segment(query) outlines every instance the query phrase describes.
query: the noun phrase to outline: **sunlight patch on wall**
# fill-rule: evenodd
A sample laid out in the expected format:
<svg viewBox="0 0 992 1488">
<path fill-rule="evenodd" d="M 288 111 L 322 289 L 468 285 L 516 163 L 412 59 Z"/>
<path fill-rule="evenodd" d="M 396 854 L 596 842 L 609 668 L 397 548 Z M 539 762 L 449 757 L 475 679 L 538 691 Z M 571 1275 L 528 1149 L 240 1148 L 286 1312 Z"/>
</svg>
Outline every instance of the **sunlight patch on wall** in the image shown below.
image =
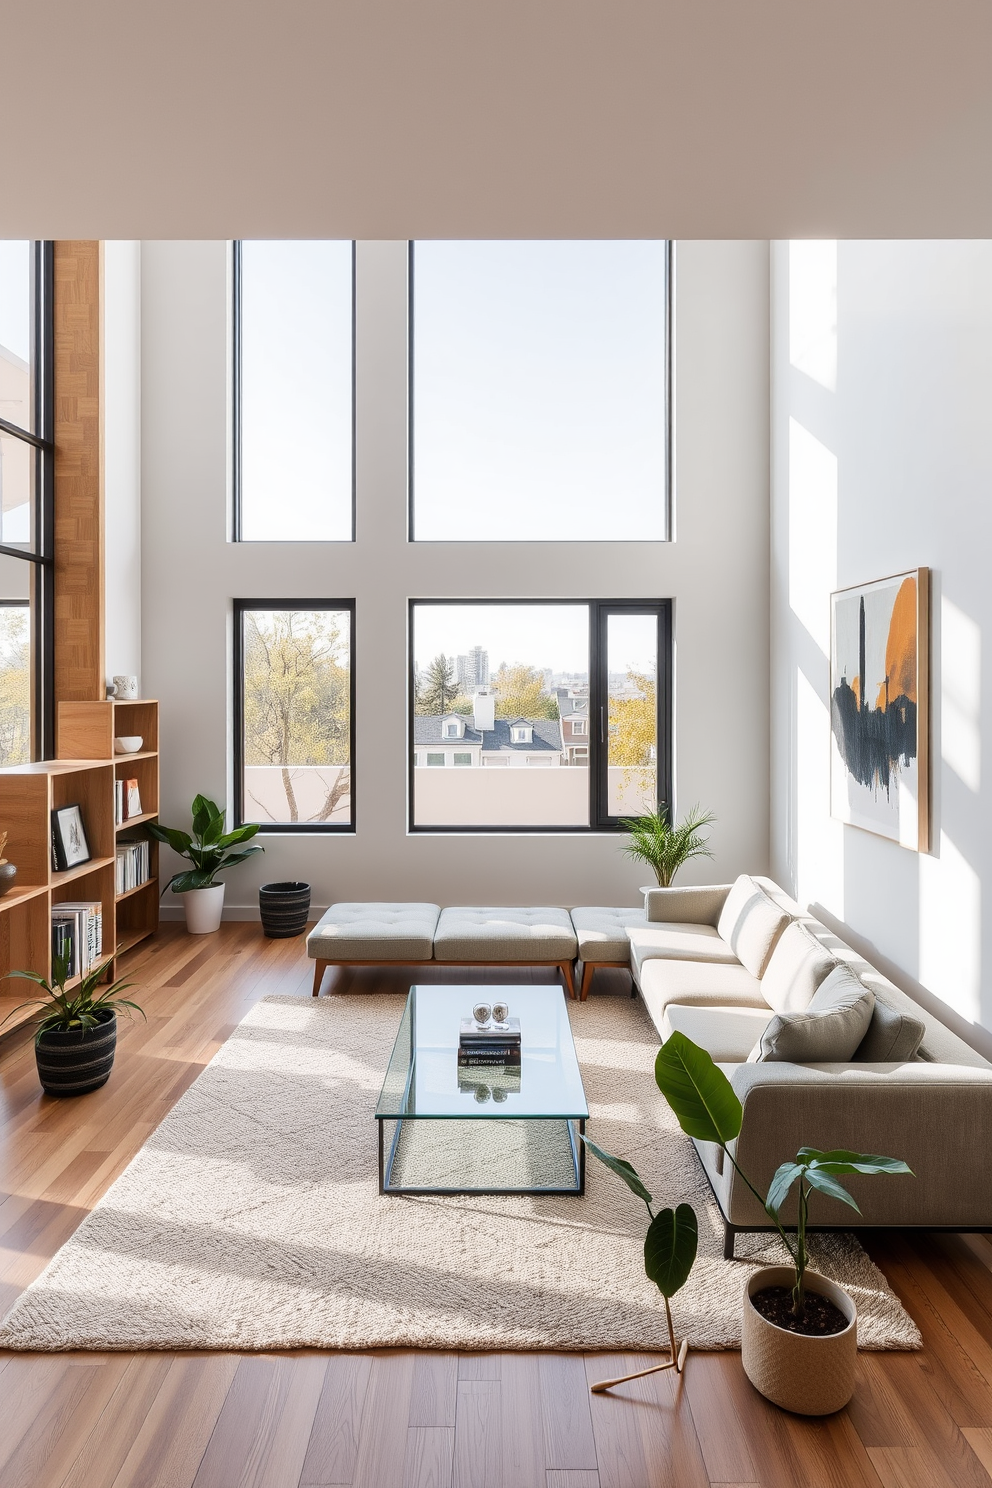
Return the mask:
<svg viewBox="0 0 992 1488">
<path fill-rule="evenodd" d="M 844 860 L 843 825 L 830 816 L 829 769 L 829 708 L 802 672 L 797 670 L 796 705 L 797 838 L 799 850 L 796 866 L 797 896 L 801 902 L 820 902 L 842 918 L 844 901 Z"/>
<path fill-rule="evenodd" d="M 829 595 L 837 586 L 837 520 L 838 458 L 794 418 L 789 420 L 789 602 L 792 609 L 825 655 L 829 655 L 830 633 Z"/>
<path fill-rule="evenodd" d="M 962 1017 L 972 1022 L 980 1022 L 981 924 L 981 885 L 978 875 L 944 831 L 940 833 L 939 856 L 921 855 L 919 889 L 919 978 L 926 987 Z"/>
<path fill-rule="evenodd" d="M 836 390 L 837 374 L 837 242 L 833 240 L 818 241 L 792 241 L 789 245 L 789 323 L 791 364 L 831 392 Z"/>
<path fill-rule="evenodd" d="M 941 603 L 941 751 L 943 760 L 970 790 L 976 793 L 980 790 L 981 761 L 980 697 L 981 681 L 981 634 L 979 625 L 944 596 Z"/>
</svg>

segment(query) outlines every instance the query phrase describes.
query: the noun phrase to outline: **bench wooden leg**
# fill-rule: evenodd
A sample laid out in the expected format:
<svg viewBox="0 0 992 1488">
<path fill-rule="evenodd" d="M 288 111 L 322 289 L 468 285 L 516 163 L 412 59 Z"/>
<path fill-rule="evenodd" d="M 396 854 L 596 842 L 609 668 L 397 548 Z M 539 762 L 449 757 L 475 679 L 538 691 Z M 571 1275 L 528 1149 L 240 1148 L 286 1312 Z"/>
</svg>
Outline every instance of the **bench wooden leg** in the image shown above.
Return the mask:
<svg viewBox="0 0 992 1488">
<path fill-rule="evenodd" d="M 312 996 L 317 997 L 319 993 L 324 974 L 327 968 L 332 963 L 322 960 L 318 960 L 315 967 Z"/>
<path fill-rule="evenodd" d="M 573 963 L 569 961 L 562 961 L 559 964 L 565 986 L 568 992 L 570 998 L 575 998 L 576 994 Z"/>
<path fill-rule="evenodd" d="M 583 971 L 579 995 L 580 1000 L 586 1000 L 589 994 L 596 967 L 596 963 L 591 963 L 587 961 L 583 965 Z"/>
</svg>

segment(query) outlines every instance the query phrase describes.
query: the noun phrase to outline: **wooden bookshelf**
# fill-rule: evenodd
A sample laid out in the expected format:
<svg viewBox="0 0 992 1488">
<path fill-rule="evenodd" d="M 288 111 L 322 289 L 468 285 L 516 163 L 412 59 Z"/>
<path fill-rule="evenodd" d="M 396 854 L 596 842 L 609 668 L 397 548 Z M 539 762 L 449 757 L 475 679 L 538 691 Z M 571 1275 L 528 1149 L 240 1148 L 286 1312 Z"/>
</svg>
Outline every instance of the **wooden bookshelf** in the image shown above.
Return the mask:
<svg viewBox="0 0 992 1488">
<path fill-rule="evenodd" d="M 48 978 L 51 972 L 51 913 L 53 905 L 70 900 L 98 900 L 102 905 L 104 958 L 111 960 L 110 975 L 116 974 L 116 957 L 157 930 L 159 921 L 158 844 L 150 840 L 150 881 L 118 896 L 115 890 L 115 848 L 127 840 L 148 838 L 145 824 L 156 819 L 159 805 L 158 704 L 153 700 L 126 702 L 110 699 L 99 702 L 61 702 L 57 709 L 57 760 L 0 768 L 0 829 L 9 832 L 5 855 L 19 869 L 16 881 L 6 895 L 0 896 L 0 1020 L 34 994 L 31 982 L 7 978 L 12 969 L 32 970 Z M 70 804 L 79 804 L 91 856 L 87 862 L 64 871 L 53 869 L 51 853 L 51 810 Z M 115 821 L 115 780 L 138 779 L 143 812 L 121 824 Z M 135 754 L 114 755 L 113 738 L 141 734 L 144 747 Z M 31 1016 L 27 1011 L 0 1026 L 0 1038 Z"/>
</svg>

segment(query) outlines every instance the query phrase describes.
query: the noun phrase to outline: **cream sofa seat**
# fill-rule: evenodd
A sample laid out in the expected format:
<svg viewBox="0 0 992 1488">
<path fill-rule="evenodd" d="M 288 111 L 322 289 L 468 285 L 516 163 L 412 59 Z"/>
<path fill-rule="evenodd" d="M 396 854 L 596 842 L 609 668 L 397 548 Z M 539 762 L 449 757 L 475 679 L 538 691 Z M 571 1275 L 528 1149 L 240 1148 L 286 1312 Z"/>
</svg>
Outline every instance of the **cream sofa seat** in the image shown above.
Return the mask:
<svg viewBox="0 0 992 1488">
<path fill-rule="evenodd" d="M 577 938 L 577 957 L 583 962 L 628 964 L 630 957 L 630 942 L 627 935 L 627 928 L 642 927 L 647 923 L 645 908 L 617 908 L 605 906 L 585 906 L 572 909 L 570 915 Z"/>
<path fill-rule="evenodd" d="M 711 964 L 718 962 L 733 966 L 740 964 L 733 950 L 719 935 L 715 927 L 703 924 L 674 922 L 670 924 L 648 923 L 642 926 L 632 926 L 627 931 L 631 963 L 636 977 L 647 962 L 657 959 L 704 962 Z"/>
<path fill-rule="evenodd" d="M 530 964 L 572 962 L 576 957 L 577 939 L 568 910 L 557 908 L 452 907 L 441 910 L 434 936 L 434 956 L 437 961 L 467 964 L 477 962 L 496 964 L 518 962 Z"/>
<path fill-rule="evenodd" d="M 992 1065 L 930 1012 L 899 989 L 827 926 L 806 912 L 769 879 L 753 881 L 789 918 L 760 980 L 721 958 L 710 963 L 631 955 L 635 978 L 662 1041 L 677 1028 L 715 1055 L 743 1104 L 743 1123 L 733 1153 L 762 1194 L 777 1167 L 805 1145 L 883 1153 L 905 1159 L 915 1176 L 850 1179 L 850 1187 L 863 1212 L 860 1222 L 840 1201 L 815 1196 L 814 1226 L 850 1228 L 851 1224 L 992 1229 L 992 1185 L 985 1176 L 992 1133 Z M 748 1062 L 748 1053 L 776 1012 L 805 1008 L 833 966 L 846 964 L 875 996 L 872 1021 L 855 1057 L 845 1063 Z M 768 1215 L 717 1147 L 697 1141 L 699 1157 L 726 1221 L 725 1255 L 731 1256 L 737 1230 L 769 1229 Z M 923 1029 L 922 1043 L 913 1059 L 885 1062 L 858 1056 L 863 1049 L 884 1045 L 889 1030 L 911 1023 Z M 687 918 L 685 898 L 669 902 L 679 921 L 670 928 L 677 935 Z M 655 904 L 655 916 L 666 912 L 664 899 Z M 785 1221 L 794 1223 L 794 1213 L 786 1206 Z"/>
</svg>

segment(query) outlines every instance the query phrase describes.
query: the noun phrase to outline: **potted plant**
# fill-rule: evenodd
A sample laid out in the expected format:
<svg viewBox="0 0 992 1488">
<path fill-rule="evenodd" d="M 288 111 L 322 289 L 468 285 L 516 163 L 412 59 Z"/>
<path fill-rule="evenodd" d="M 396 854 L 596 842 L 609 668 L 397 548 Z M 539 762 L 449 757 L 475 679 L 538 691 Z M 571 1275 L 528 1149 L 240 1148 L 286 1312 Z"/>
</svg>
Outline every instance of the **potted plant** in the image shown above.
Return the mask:
<svg viewBox="0 0 992 1488">
<path fill-rule="evenodd" d="M 79 1095 L 98 1088 L 108 1081 L 116 1049 L 118 1011 L 130 1017 L 134 1011 L 146 1017 L 141 1007 L 120 995 L 133 984 L 118 980 L 96 992 L 110 962 L 89 971 L 72 991 L 66 991 L 69 956 L 54 957 L 51 983 L 37 973 L 20 970 L 12 971 L 9 976 L 30 980 L 42 988 L 46 996 L 24 1003 L 8 1014 L 8 1018 L 26 1007 L 37 1007 L 35 1049 L 39 1078 L 45 1093 L 58 1096 Z"/>
<path fill-rule="evenodd" d="M 703 828 L 713 823 L 716 818 L 696 805 L 691 808 L 679 824 L 671 825 L 669 809 L 665 807 L 637 818 L 622 820 L 621 825 L 630 835 L 622 850 L 633 860 L 647 864 L 653 871 L 660 887 L 670 887 L 677 872 L 684 863 L 694 857 L 713 855 L 701 833 Z"/>
<path fill-rule="evenodd" d="M 905 1161 L 844 1150 L 826 1151 L 805 1147 L 776 1170 L 764 1200 L 739 1165 L 731 1146 L 741 1131 L 743 1108 L 727 1077 L 704 1050 L 676 1030 L 659 1050 L 655 1068 L 656 1080 L 686 1136 L 720 1145 L 726 1159 L 770 1215 L 788 1254 L 790 1265 L 762 1268 L 749 1279 L 745 1293 L 742 1332 L 742 1366 L 754 1386 L 770 1400 L 788 1410 L 805 1415 L 829 1414 L 843 1407 L 853 1394 L 857 1343 L 855 1302 L 841 1287 L 809 1269 L 806 1238 L 810 1195 L 814 1190 L 841 1201 L 860 1214 L 859 1206 L 840 1181 L 841 1176 L 855 1174 L 911 1174 Z M 791 1237 L 781 1219 L 781 1208 L 797 1181 L 799 1186 L 796 1231 Z"/>
<path fill-rule="evenodd" d="M 257 845 L 237 851 L 229 850 L 254 836 L 259 830 L 257 823 L 244 825 L 228 833 L 224 832 L 225 810 L 199 793 L 192 802 L 192 834 L 150 822 L 147 829 L 155 838 L 171 847 L 178 855 L 188 860 L 193 866 L 174 875 L 164 888 L 183 897 L 188 932 L 194 934 L 214 932 L 219 928 L 223 910 L 225 884 L 217 881 L 217 874 L 265 849 Z"/>
</svg>

